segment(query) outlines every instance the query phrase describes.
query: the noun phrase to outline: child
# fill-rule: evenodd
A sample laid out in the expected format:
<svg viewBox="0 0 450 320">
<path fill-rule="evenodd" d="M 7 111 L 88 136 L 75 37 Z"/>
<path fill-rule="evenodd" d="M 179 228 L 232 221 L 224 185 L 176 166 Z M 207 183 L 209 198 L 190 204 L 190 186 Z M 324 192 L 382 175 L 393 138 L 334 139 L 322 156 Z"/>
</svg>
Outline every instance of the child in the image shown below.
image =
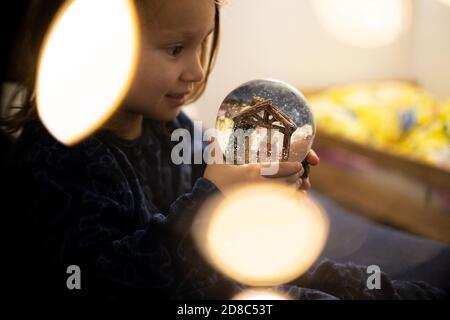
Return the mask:
<svg viewBox="0 0 450 320">
<path fill-rule="evenodd" d="M 238 284 L 214 271 L 197 252 L 191 238 L 190 227 L 197 210 L 210 195 L 226 191 L 232 182 L 264 181 L 258 165 L 235 166 L 214 164 L 206 166 L 174 165 L 170 158 L 172 143 L 169 135 L 174 129 L 183 128 L 193 131 L 192 123 L 181 111 L 181 106 L 198 98 L 204 90 L 216 51 L 219 33 L 219 4 L 211 0 L 136 0 L 142 29 L 142 42 L 137 74 L 128 93 L 119 109 L 102 129 L 76 146 L 66 147 L 54 139 L 35 117 L 33 94 L 35 68 L 29 63 L 30 77 L 25 82 L 29 96 L 22 111 L 1 124 L 11 132 L 23 126 L 23 131 L 12 147 L 8 167 L 12 207 L 5 216 L 14 220 L 7 224 L 12 233 L 9 237 L 11 243 L 10 274 L 3 278 L 14 281 L 14 289 L 9 294 L 41 296 L 46 289 L 55 297 L 62 296 L 168 298 L 229 298 L 242 289 Z M 296 298 L 397 298 L 401 295 L 383 274 L 382 283 L 387 290 L 370 292 L 364 289 L 364 272 L 355 266 L 340 266 L 325 260 L 292 285 L 279 287 Z M 303 169 L 299 163 L 281 163 L 278 173 L 271 178 L 306 189 L 310 186 L 308 179 L 302 179 Z M 68 278 L 77 267 L 80 272 L 81 290 L 70 290 L 72 283 Z M 435 290 L 416 286 L 414 294 L 421 297 L 434 297 Z M 313 165 L 318 164 L 318 158 L 312 150 L 306 159 Z M 31 37 L 39 42 L 43 34 Z M 32 29 L 42 33 L 45 27 Z M 37 44 L 31 52 L 37 53 Z M 49 1 L 41 2 L 50 7 Z"/>
<path fill-rule="evenodd" d="M 30 100 L 19 114 L 6 123 L 12 131 L 24 125 L 23 131 L 15 143 L 10 159 L 17 200 L 14 204 L 13 214 L 20 217 L 20 227 L 30 226 L 23 234 L 25 255 L 31 260 L 33 252 L 40 268 L 32 277 L 39 282 L 34 286 L 38 290 L 44 287 L 56 294 L 76 294 L 105 297 L 210 298 L 228 298 L 236 291 L 235 284 L 214 272 L 196 252 L 190 238 L 190 225 L 197 209 L 209 195 L 226 189 L 230 183 L 263 180 L 258 165 L 239 166 L 219 165 L 199 166 L 183 164 L 174 166 L 170 158 L 172 144 L 169 133 L 178 127 L 193 131 L 192 122 L 180 111 L 183 105 L 198 98 L 204 90 L 217 49 L 219 33 L 219 3 L 209 0 L 140 0 L 136 2 L 141 23 L 142 41 L 137 73 L 131 87 L 120 108 L 101 130 L 74 147 L 66 147 L 54 139 L 35 117 L 34 100 Z M 300 179 L 303 170 L 300 164 L 283 163 L 273 178 L 309 189 L 309 181 Z M 72 265 L 80 266 L 81 274 L 81 290 L 69 291 L 66 286 L 67 268 Z M 314 165 L 319 160 L 312 151 L 307 159 Z M 32 80 L 28 85 L 30 94 L 34 86 Z"/>
</svg>

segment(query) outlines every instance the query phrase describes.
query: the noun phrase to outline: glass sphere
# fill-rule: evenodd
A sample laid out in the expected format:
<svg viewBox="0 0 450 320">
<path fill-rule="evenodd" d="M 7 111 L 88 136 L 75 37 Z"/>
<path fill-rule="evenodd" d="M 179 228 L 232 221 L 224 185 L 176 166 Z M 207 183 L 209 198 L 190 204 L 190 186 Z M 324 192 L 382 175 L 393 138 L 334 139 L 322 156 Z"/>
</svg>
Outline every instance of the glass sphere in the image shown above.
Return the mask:
<svg viewBox="0 0 450 320">
<path fill-rule="evenodd" d="M 280 81 L 268 79 L 266 80 L 255 80 L 244 83 L 227 95 L 220 107 L 216 121 L 216 128 L 218 132 L 218 141 L 227 163 L 233 164 L 256 163 L 275 161 L 303 161 L 311 148 L 315 134 L 315 124 L 312 111 L 303 94 L 292 86 Z"/>
</svg>

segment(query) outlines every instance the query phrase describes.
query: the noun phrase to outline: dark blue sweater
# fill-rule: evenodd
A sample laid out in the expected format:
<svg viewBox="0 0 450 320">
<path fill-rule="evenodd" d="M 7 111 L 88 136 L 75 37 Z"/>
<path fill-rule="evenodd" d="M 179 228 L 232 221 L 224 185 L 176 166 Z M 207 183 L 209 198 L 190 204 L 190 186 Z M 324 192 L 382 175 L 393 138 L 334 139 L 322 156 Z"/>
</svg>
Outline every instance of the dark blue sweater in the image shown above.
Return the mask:
<svg viewBox="0 0 450 320">
<path fill-rule="evenodd" d="M 103 131 L 73 147 L 66 147 L 54 139 L 39 122 L 29 123 L 14 146 L 11 156 L 13 171 L 14 190 L 17 200 L 12 207 L 15 215 L 20 212 L 21 219 L 17 222 L 34 236 L 23 244 L 27 251 L 32 241 L 42 266 L 44 277 L 42 281 L 47 288 L 51 282 L 56 292 L 66 292 L 66 270 L 69 265 L 79 265 L 82 273 L 82 289 L 78 294 L 90 296 L 180 298 L 203 298 L 211 285 L 217 285 L 220 281 L 219 276 L 208 267 L 195 251 L 189 235 L 189 227 L 194 214 L 207 196 L 218 191 L 213 183 L 201 177 L 205 167 L 186 164 L 173 165 L 170 158 L 171 142 L 167 131 L 177 128 L 186 128 L 192 132 L 192 122 L 183 113 L 166 130 L 158 123 L 148 119 L 144 120 L 142 136 L 132 141 L 122 140 L 110 132 Z M 211 297 L 221 294 L 227 295 L 227 289 L 221 287 L 218 293 L 210 292 Z"/>
<path fill-rule="evenodd" d="M 220 193 L 213 183 L 202 177 L 204 165 L 174 165 L 170 158 L 172 144 L 169 134 L 175 128 L 186 128 L 193 134 L 192 122 L 182 113 L 167 129 L 151 119 L 144 119 L 142 135 L 137 140 L 127 141 L 105 131 L 96 134 L 73 147 L 66 147 L 54 139 L 38 121 L 29 123 L 13 147 L 10 155 L 8 170 L 11 175 L 10 215 L 12 219 L 14 253 L 8 262 L 14 271 L 15 289 L 19 292 L 47 292 L 52 295 L 127 298 L 229 298 L 243 287 L 214 271 L 195 250 L 189 231 L 193 217 L 206 198 L 214 193 Z M 372 291 L 365 288 L 367 276 L 362 267 L 351 265 L 339 265 L 329 261 L 319 261 L 309 272 L 291 284 L 278 288 L 290 293 L 294 298 L 331 298 L 360 299 L 412 297 L 417 298 L 440 297 L 441 292 L 422 283 L 402 283 L 392 281 L 383 273 L 383 289 Z M 66 286 L 68 265 L 77 265 L 81 268 L 82 290 L 68 290 Z"/>
</svg>

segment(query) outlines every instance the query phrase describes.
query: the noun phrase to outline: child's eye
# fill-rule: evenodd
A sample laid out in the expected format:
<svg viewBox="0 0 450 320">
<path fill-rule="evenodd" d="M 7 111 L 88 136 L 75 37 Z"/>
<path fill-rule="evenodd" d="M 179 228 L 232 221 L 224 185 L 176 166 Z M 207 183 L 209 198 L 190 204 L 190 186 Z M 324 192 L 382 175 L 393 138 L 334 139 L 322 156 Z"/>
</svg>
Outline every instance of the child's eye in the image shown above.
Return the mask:
<svg viewBox="0 0 450 320">
<path fill-rule="evenodd" d="M 170 47 L 166 49 L 167 53 L 171 56 L 176 57 L 183 51 L 183 46 L 181 45 L 176 45 L 171 47 Z"/>
</svg>

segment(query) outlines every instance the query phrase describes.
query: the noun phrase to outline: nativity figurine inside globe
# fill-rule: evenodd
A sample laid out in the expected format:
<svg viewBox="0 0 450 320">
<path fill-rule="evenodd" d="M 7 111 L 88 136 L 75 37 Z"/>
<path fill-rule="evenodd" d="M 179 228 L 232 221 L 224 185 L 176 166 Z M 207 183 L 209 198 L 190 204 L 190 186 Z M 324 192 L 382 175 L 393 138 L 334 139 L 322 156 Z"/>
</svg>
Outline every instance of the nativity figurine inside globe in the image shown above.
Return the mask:
<svg viewBox="0 0 450 320">
<path fill-rule="evenodd" d="M 312 111 L 305 98 L 299 91 L 290 85 L 277 80 L 253 80 L 242 85 L 235 89 L 225 98 L 220 107 L 216 121 L 216 129 L 218 129 L 218 140 L 224 156 L 226 163 L 233 164 L 258 163 L 278 161 L 297 161 L 302 162 L 311 148 L 315 134 L 315 125 Z"/>
</svg>

